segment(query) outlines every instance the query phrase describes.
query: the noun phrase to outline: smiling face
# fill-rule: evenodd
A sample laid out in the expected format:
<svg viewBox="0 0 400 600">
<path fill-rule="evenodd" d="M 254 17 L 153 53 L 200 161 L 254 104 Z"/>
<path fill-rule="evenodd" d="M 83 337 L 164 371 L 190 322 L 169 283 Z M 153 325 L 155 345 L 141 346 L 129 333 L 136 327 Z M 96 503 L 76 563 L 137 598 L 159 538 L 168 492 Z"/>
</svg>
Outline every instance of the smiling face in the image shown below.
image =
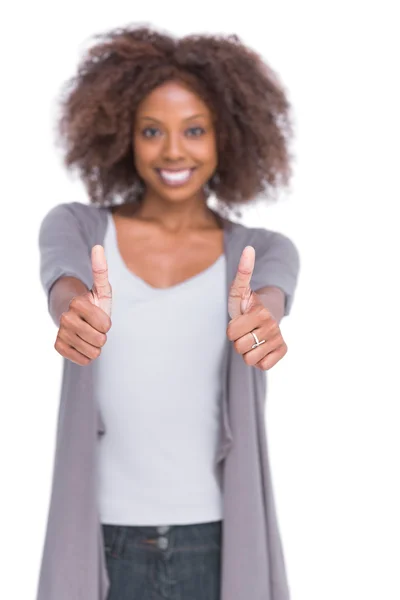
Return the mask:
<svg viewBox="0 0 400 600">
<path fill-rule="evenodd" d="M 147 194 L 155 195 L 160 199 L 170 202 L 180 202 L 196 198 L 204 202 L 203 187 L 215 172 L 217 165 L 217 153 L 215 131 L 211 112 L 201 98 L 180 82 L 170 81 L 156 88 L 141 102 L 135 115 L 134 132 L 134 144 L 135 166 L 146 187 Z"/>
</svg>

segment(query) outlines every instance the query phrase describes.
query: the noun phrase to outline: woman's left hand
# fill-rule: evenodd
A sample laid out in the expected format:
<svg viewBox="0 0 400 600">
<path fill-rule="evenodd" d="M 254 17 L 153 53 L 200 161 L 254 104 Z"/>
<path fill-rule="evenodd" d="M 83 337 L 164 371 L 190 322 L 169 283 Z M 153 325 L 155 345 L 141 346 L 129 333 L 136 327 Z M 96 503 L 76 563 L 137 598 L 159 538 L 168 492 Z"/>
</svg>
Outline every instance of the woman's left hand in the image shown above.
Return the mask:
<svg viewBox="0 0 400 600">
<path fill-rule="evenodd" d="M 228 311 L 231 318 L 227 328 L 227 337 L 233 344 L 236 351 L 242 356 L 245 363 L 250 366 L 254 366 L 265 371 L 274 366 L 287 353 L 287 346 L 282 336 L 279 325 L 273 316 L 263 304 L 259 295 L 251 289 L 250 284 L 255 262 L 255 249 L 248 245 L 244 250 L 240 259 L 237 274 L 231 286 L 228 301 Z M 255 347 L 256 341 L 251 332 L 255 334 L 261 344 Z"/>
</svg>

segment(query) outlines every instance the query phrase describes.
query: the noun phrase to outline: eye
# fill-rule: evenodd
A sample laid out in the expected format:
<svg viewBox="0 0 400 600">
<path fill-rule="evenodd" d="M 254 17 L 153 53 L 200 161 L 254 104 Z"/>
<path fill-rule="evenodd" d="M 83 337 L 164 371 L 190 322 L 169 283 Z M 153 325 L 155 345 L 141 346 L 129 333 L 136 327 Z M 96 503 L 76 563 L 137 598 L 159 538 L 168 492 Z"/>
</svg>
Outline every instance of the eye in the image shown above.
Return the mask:
<svg viewBox="0 0 400 600">
<path fill-rule="evenodd" d="M 159 131 L 157 128 L 153 127 L 146 127 L 142 132 L 143 137 L 148 138 L 153 138 Z"/>
<path fill-rule="evenodd" d="M 192 127 L 187 130 L 189 137 L 199 137 L 203 134 L 205 133 L 205 129 L 199 126 L 197 127 Z"/>
</svg>

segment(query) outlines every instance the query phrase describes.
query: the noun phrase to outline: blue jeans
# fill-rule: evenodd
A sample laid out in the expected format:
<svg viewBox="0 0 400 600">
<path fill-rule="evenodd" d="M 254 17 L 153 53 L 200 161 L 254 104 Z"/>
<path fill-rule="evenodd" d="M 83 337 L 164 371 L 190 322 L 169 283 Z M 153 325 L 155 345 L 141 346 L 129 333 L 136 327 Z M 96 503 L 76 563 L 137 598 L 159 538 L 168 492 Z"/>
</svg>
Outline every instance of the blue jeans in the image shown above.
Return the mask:
<svg viewBox="0 0 400 600">
<path fill-rule="evenodd" d="M 206 523 L 155 527 L 151 526 L 126 526 L 102 524 L 107 568 L 110 581 L 110 590 L 106 600 L 220 600 L 221 545 L 222 521 Z"/>
</svg>

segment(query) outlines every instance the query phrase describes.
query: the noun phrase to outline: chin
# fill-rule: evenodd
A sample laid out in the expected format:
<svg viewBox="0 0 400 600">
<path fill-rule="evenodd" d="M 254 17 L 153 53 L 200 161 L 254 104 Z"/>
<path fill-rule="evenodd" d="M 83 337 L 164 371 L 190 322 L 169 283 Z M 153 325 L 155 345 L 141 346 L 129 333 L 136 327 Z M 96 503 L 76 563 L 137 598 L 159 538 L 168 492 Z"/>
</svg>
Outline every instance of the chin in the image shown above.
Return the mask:
<svg viewBox="0 0 400 600">
<path fill-rule="evenodd" d="M 194 187 L 192 186 L 183 186 L 171 187 L 156 185 L 158 186 L 153 186 L 149 184 L 148 189 L 151 193 L 168 202 L 173 203 L 182 203 L 190 200 L 197 196 L 201 198 L 204 194 L 204 186 L 199 186 Z"/>
<path fill-rule="evenodd" d="M 180 194 L 172 195 L 174 194 L 168 195 L 164 195 L 163 198 L 168 202 L 172 204 L 183 204 L 186 202 L 192 201 L 195 197 L 199 199 L 199 200 L 203 198 L 203 196 L 205 200 L 205 196 L 202 190 L 198 190 L 198 191 L 193 193 L 187 194 Z"/>
</svg>

